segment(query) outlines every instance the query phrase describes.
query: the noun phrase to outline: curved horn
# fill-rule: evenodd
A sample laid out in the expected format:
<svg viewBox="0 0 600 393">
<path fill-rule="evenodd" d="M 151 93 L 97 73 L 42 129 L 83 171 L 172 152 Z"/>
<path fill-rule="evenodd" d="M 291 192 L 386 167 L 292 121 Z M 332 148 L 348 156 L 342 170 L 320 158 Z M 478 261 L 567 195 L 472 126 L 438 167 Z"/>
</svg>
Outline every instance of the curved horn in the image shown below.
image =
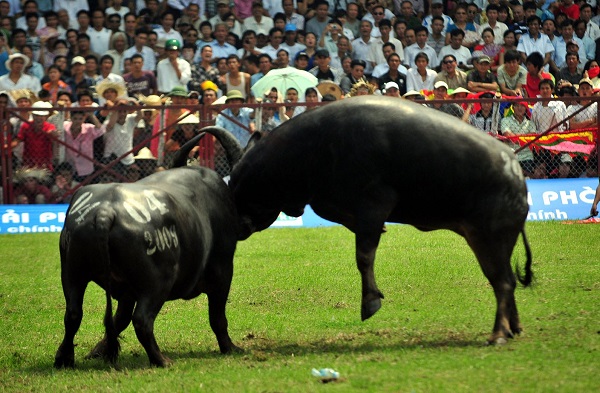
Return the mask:
<svg viewBox="0 0 600 393">
<path fill-rule="evenodd" d="M 204 133 L 205 132 L 211 134 L 217 138 L 223 147 L 227 156 L 228 161 L 232 169 L 241 158 L 243 154 L 243 149 L 238 141 L 230 132 L 225 129 L 221 127 L 215 126 L 208 126 L 201 129 L 200 131 Z"/>
<path fill-rule="evenodd" d="M 187 165 L 187 159 L 190 152 L 206 134 L 203 132 L 202 132 L 191 139 L 178 149 L 173 159 L 171 167 L 172 168 L 182 167 Z"/>
</svg>

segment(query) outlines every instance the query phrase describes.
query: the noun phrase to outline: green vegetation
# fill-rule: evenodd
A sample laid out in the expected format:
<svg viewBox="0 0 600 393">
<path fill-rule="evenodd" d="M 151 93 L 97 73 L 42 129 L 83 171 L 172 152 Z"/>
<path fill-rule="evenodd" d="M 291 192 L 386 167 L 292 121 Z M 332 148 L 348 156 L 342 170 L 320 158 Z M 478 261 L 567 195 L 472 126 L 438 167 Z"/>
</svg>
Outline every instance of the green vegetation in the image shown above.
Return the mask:
<svg viewBox="0 0 600 393">
<path fill-rule="evenodd" d="M 0 391 L 23 392 L 90 391 L 281 392 L 360 391 L 383 392 L 587 392 L 600 391 L 600 327 L 598 323 L 600 280 L 598 229 L 595 225 L 565 225 L 558 223 L 530 223 L 527 228 L 534 257 L 534 288 L 519 288 L 515 294 L 525 332 L 504 346 L 483 346 L 492 329 L 495 310 L 494 295 L 464 239 L 447 231 L 422 233 L 408 226 L 390 225 L 379 249 L 376 265 L 378 283 L 385 296 L 381 310 L 368 321 L 360 322 L 360 278 L 354 263 L 354 235 L 340 227 L 312 229 L 271 229 L 239 243 L 228 311 L 231 338 L 246 352 L 223 357 L 208 323 L 206 297 L 167 303 L 155 323 L 156 338 L 163 352 L 175 362 L 167 369 L 152 368 L 131 326 L 122 334 L 122 349 L 118 371 L 99 360 L 83 360 L 86 354 L 103 335 L 104 294 L 94 283 L 87 287 L 83 323 L 75 339 L 76 370 L 53 370 L 53 359 L 64 332 L 62 320 L 65 306 L 61 288 L 57 233 L 0 237 Z M 310 375 L 311 369 L 329 367 L 341 372 L 340 380 L 325 385 Z M 520 238 L 512 260 L 524 266 L 525 254 Z"/>
</svg>

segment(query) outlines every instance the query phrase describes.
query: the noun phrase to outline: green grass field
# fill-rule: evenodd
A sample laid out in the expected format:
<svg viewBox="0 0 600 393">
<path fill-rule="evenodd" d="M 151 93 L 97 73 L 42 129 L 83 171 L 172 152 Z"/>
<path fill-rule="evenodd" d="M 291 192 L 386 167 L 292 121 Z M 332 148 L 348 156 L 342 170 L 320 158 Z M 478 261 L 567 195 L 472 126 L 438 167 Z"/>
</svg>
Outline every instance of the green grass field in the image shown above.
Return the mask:
<svg viewBox="0 0 600 393">
<path fill-rule="evenodd" d="M 377 282 L 385 297 L 381 310 L 366 322 L 360 322 L 360 277 L 354 263 L 354 238 L 350 232 L 340 227 L 312 229 L 270 229 L 239 243 L 228 310 L 231 338 L 245 353 L 222 356 L 208 324 L 206 297 L 167 303 L 156 321 L 155 332 L 160 349 L 175 362 L 169 369 L 152 368 L 131 326 L 123 333 L 119 371 L 98 360 L 84 360 L 85 355 L 103 335 L 104 294 L 94 283 L 87 287 L 83 323 L 75 339 L 76 370 L 56 370 L 51 366 L 63 333 L 64 300 L 61 289 L 57 234 L 0 236 L 0 391 L 15 392 L 97 391 L 110 392 L 334 392 L 362 391 L 381 392 L 600 392 L 600 264 L 597 226 L 550 223 L 529 223 L 527 229 L 534 256 L 535 286 L 515 292 L 525 333 L 503 346 L 483 346 L 492 328 L 495 310 L 494 295 L 464 239 L 447 231 L 422 233 L 408 226 L 390 225 L 381 242 L 376 263 Z M 323 384 L 309 374 L 312 368 L 331 367 L 341 373 L 339 381 Z M 520 238 L 512 262 L 524 265 L 524 250 Z"/>
</svg>

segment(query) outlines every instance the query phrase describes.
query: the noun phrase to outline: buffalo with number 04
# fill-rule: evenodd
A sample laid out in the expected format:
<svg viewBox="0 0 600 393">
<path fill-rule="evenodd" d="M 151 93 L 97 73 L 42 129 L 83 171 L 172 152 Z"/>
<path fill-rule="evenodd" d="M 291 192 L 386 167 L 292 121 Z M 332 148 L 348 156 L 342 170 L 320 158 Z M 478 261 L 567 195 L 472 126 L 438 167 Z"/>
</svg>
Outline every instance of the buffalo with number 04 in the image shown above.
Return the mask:
<svg viewBox="0 0 600 393">
<path fill-rule="evenodd" d="M 68 209 L 65 224 L 60 237 L 61 277 L 66 304 L 64 338 L 56 354 L 54 367 L 74 367 L 74 337 L 81 323 L 84 292 L 89 282 L 95 282 L 106 291 L 105 336 L 87 357 L 102 357 L 115 363 L 119 350 L 118 335 L 133 321 L 135 332 L 153 365 L 166 367 L 171 361 L 159 350 L 153 331 L 154 321 L 166 300 L 191 299 L 202 293 L 207 293 L 210 325 L 217 338 L 221 352 L 226 353 L 237 349 L 230 339 L 225 309 L 233 273 L 233 258 L 238 236 L 236 212 L 230 191 L 220 177 L 212 170 L 196 166 L 168 170 L 151 175 L 137 182 L 128 184 L 101 184 L 85 186 L 76 192 Z M 185 164 L 188 150 L 181 149 L 175 159 L 175 167 Z M 113 319 L 111 297 L 118 300 L 117 310 Z M 234 164 L 239 157 L 229 156 L 230 163 Z"/>
<path fill-rule="evenodd" d="M 386 221 L 410 224 L 423 231 L 442 229 L 451 230 L 464 237 L 475 254 L 483 271 L 493 288 L 497 302 L 496 318 L 489 343 L 503 343 L 521 330 L 514 294 L 516 281 L 511 264 L 511 256 L 518 237 L 522 234 L 527 257 L 524 275 L 518 274 L 519 281 L 526 286 L 532 282 L 531 255 L 524 228 L 528 207 L 526 185 L 518 162 L 511 149 L 488 135 L 455 118 L 420 105 L 390 97 L 364 96 L 342 100 L 305 113 L 286 122 L 259 140 L 258 134 L 251 139 L 246 153 L 231 173 L 229 185 L 233 193 L 241 226 L 240 240 L 270 226 L 281 212 L 291 216 L 300 216 L 308 203 L 320 217 L 343 225 L 355 233 L 357 265 L 362 279 L 362 320 L 371 317 L 381 306 L 382 294 L 376 284 L 374 272 L 375 253 Z"/>
</svg>

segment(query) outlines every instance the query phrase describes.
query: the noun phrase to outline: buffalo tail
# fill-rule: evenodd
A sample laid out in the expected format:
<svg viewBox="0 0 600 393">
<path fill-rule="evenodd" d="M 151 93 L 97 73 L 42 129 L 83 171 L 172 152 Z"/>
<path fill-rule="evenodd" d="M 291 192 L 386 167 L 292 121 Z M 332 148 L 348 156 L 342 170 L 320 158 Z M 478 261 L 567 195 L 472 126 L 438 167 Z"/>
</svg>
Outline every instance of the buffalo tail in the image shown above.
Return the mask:
<svg viewBox="0 0 600 393">
<path fill-rule="evenodd" d="M 521 232 L 523 238 L 523 242 L 525 247 L 527 260 L 526 260 L 524 276 L 520 272 L 519 266 L 517 263 L 517 277 L 520 283 L 525 287 L 529 286 L 532 282 L 533 278 L 533 273 L 531 269 L 532 263 L 532 255 L 529 243 L 526 236 L 524 227 Z"/>
<path fill-rule="evenodd" d="M 96 232 L 99 236 L 100 251 L 106 268 L 106 286 L 105 290 L 106 296 L 106 309 L 104 318 L 105 334 L 105 347 L 102 355 L 105 361 L 109 361 L 113 364 L 115 364 L 119 354 L 120 346 L 118 339 L 118 335 L 114 324 L 113 317 L 111 293 L 111 272 L 109 246 L 109 236 L 114 220 L 114 212 L 111 208 L 100 209 L 96 215 L 95 226 Z"/>
</svg>

